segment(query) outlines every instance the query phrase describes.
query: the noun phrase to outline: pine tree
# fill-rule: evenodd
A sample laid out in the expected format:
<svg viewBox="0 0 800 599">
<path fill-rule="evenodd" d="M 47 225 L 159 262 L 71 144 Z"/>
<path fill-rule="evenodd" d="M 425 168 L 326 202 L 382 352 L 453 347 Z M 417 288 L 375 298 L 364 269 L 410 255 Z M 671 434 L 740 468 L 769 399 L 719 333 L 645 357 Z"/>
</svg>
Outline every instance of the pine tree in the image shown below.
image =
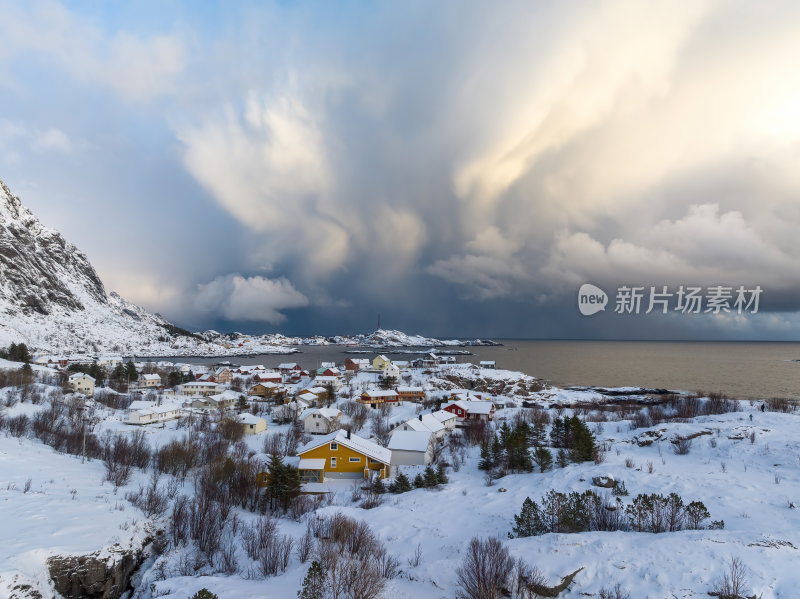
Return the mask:
<svg viewBox="0 0 800 599">
<path fill-rule="evenodd" d="M 298 599 L 324 599 L 327 589 L 327 573 L 320 563 L 315 560 L 311 564 L 303 581 L 301 590 L 298 593 Z"/>
<path fill-rule="evenodd" d="M 488 471 L 493 467 L 493 463 L 491 455 L 490 446 L 488 440 L 484 440 L 481 442 L 480 453 L 480 460 L 478 466 L 480 470 Z"/>
<path fill-rule="evenodd" d="M 553 462 L 553 458 L 551 453 L 546 447 L 537 447 L 534 452 L 533 460 L 539 468 L 541 473 L 551 469 Z"/>
<path fill-rule="evenodd" d="M 265 509 L 267 506 L 271 511 L 280 508 L 287 509 L 289 501 L 299 493 L 301 486 L 299 471 L 294 467 L 284 464 L 280 454 L 274 453 L 269 456 L 269 462 L 267 466 L 267 483 L 264 492 Z"/>
<path fill-rule="evenodd" d="M 414 479 L 413 484 L 415 488 L 421 488 L 425 487 L 425 480 L 421 473 L 418 473 Z"/>
<path fill-rule="evenodd" d="M 436 475 L 438 484 L 448 484 L 449 480 L 442 464 L 439 464 L 437 468 Z"/>
<path fill-rule="evenodd" d="M 242 412 L 248 409 L 248 403 L 244 395 L 239 395 L 238 399 L 237 397 L 236 409 L 238 412 Z"/>
<path fill-rule="evenodd" d="M 426 468 L 424 472 L 424 486 L 430 488 L 438 486 L 438 478 L 433 468 L 429 464 Z"/>
<path fill-rule="evenodd" d="M 529 436 L 529 444 L 534 447 L 539 447 L 544 445 L 546 433 L 545 432 L 545 427 L 542 421 L 536 421 L 533 426 Z"/>
<path fill-rule="evenodd" d="M 503 447 L 497 435 L 495 435 L 491 447 L 491 456 L 492 464 L 494 468 L 499 468 L 502 470 L 506 470 L 505 457 Z"/>
<path fill-rule="evenodd" d="M 204 588 L 193 595 L 190 599 L 218 599 L 218 596 Z"/>
<path fill-rule="evenodd" d="M 570 457 L 573 462 L 581 462 L 590 461 L 594 459 L 596 452 L 595 438 L 586 424 L 576 416 L 571 419 L 571 426 L 573 442 Z"/>
<path fill-rule="evenodd" d="M 390 491 L 394 493 L 403 493 L 411 490 L 412 488 L 411 483 L 408 478 L 404 473 L 399 473 L 395 479 L 391 484 Z"/>
<path fill-rule="evenodd" d="M 566 452 L 563 448 L 558 451 L 556 460 L 558 467 L 562 468 L 566 467 L 569 463 L 568 456 Z"/>
<path fill-rule="evenodd" d="M 138 377 L 138 373 L 136 369 L 135 365 L 133 361 L 129 361 L 126 365 L 126 371 L 127 377 L 129 381 L 135 381 Z"/>
<path fill-rule="evenodd" d="M 564 445 L 564 435 L 565 431 L 564 426 L 564 420 L 560 417 L 556 417 L 553 422 L 550 433 L 550 445 L 555 448 L 562 448 Z"/>
<path fill-rule="evenodd" d="M 528 497 L 524 500 L 520 514 L 514 516 L 515 524 L 509 537 L 514 538 L 516 537 L 521 538 L 545 534 L 546 530 L 540 509 L 538 505 Z"/>
</svg>

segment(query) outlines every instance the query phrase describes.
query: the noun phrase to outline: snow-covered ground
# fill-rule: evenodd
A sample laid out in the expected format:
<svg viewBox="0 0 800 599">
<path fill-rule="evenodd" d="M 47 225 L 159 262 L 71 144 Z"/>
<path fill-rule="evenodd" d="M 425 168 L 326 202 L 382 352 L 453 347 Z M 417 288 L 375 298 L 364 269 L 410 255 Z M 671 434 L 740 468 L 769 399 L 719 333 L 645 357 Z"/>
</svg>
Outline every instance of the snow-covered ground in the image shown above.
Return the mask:
<svg viewBox="0 0 800 599">
<path fill-rule="evenodd" d="M 471 537 L 497 536 L 513 554 L 538 567 L 554 585 L 565 575 L 583 567 L 562 598 L 597 597 L 600 590 L 618 583 L 634 598 L 662 599 L 705 597 L 725 571 L 730 556 L 739 557 L 748 568 L 748 592 L 766 599 L 798 597 L 800 573 L 794 565 L 800 556 L 800 511 L 789 506 L 800 503 L 800 441 L 796 433 L 800 421 L 794 413 L 761 412 L 758 404 L 740 402 L 740 411 L 636 429 L 610 411 L 610 421 L 588 424 L 605 450 L 603 462 L 575 464 L 541 473 L 508 474 L 487 487 L 485 473 L 478 469 L 479 449 L 471 446 L 459 471 L 448 469 L 449 483 L 436 490 L 419 489 L 398 495 L 386 494 L 381 506 L 366 511 L 352 501 L 350 480 L 324 483 L 332 495 L 331 504 L 320 508 L 317 515 L 344 514 L 366 522 L 400 563 L 401 574 L 388 581 L 384 598 L 440 599 L 456 597 L 456 573 Z M 0 575 L 4 582 L 34 581 L 48 598 L 44 561 L 49 554 L 88 553 L 144 534 L 145 516 L 122 498 L 126 491 L 134 490 L 147 479 L 141 471 L 115 494 L 99 461 L 81 464 L 79 458 L 57 454 L 37 441 L 0 436 L 0 512 L 8 518 L 0 551 Z M 677 493 L 686 502 L 702 500 L 714 520 L 724 520 L 724 530 L 686 530 L 672 533 L 592 532 L 508 539 L 525 497 L 538 501 L 551 488 L 562 492 L 592 490 L 592 476 L 609 475 L 625 483 L 630 495 L 621 499 L 628 504 L 638 493 Z M 167 597 L 185 599 L 204 586 L 221 597 L 294 598 L 308 567 L 293 554 L 286 572 L 268 579 L 253 576 L 241 546 L 235 549 L 241 568 L 235 575 L 214 574 L 199 576 L 179 576 L 186 549 L 147 561 L 137 581 L 136 598 Z M 433 398 L 459 391 L 476 393 L 482 385 L 503 390 L 492 395 L 518 407 L 525 401 L 542 406 L 613 401 L 591 390 L 567 390 L 541 386 L 535 378 L 518 373 L 458 366 L 430 375 L 411 370 L 405 383 L 423 386 Z M 102 409 L 96 435 L 143 430 L 154 448 L 187 434 L 176 422 L 133 428 L 123 423 L 125 412 Z M 393 426 L 418 414 L 419 406 L 406 402 L 390 411 L 389 421 Z M 305 520 L 279 519 L 279 532 L 299 539 L 306 530 Z M 698 433 L 687 456 L 674 454 L 670 439 Z M 264 434 L 244 437 L 253 459 L 264 460 Z M 351 381 L 353 395 L 375 382 L 376 374 L 360 373 Z M 42 407 L 17 403 L 6 415 L 31 414 Z M 497 424 L 511 420 L 522 407 L 498 409 Z M 267 434 L 287 431 L 289 426 L 268 422 Z M 234 508 L 245 524 L 258 516 L 248 511 Z M 636 443 L 647 436 L 658 439 L 648 446 Z M 420 565 L 411 565 L 417 547 L 421 552 Z M 357 434 L 369 437 L 370 421 Z M 23 492 L 28 477 L 32 480 L 30 492 Z M 153 526 L 166 526 L 164 517 Z M 181 492 L 192 493 L 191 483 Z"/>
</svg>

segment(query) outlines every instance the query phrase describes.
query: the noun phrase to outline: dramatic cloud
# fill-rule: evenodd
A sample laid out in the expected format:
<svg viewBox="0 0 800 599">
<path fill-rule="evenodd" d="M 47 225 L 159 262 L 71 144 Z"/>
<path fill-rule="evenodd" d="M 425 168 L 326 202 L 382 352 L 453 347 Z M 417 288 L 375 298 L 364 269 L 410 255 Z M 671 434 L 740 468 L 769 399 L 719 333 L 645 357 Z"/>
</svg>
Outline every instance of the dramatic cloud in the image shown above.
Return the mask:
<svg viewBox="0 0 800 599">
<path fill-rule="evenodd" d="M 574 292 L 585 280 L 604 285 L 761 284 L 765 314 L 752 319 L 725 318 L 692 323 L 673 318 L 637 324 L 646 334 L 769 337 L 798 329 L 800 278 L 793 264 L 800 253 L 800 81 L 800 4 L 778 0 L 769 9 L 742 2 L 586 2 L 509 2 L 490 7 L 480 3 L 339 7 L 252 3 L 212 5 L 207 14 L 179 1 L 163 7 L 156 25 L 132 8 L 93 14 L 46 2 L 8 7 L 0 24 L 1 156 L 9 167 L 8 183 L 21 182 L 47 223 L 63 229 L 133 301 L 202 326 L 267 323 L 305 334 L 331 324 L 346 331 L 371 326 L 378 312 L 394 326 L 435 334 L 613 336 L 630 332 L 576 316 Z M 90 228 L 64 200 L 78 196 L 83 211 L 108 217 L 108 231 Z"/>
<path fill-rule="evenodd" d="M 245 278 L 239 275 L 232 274 L 222 277 L 218 277 L 209 283 L 198 285 L 195 307 L 202 313 L 220 314 L 223 318 L 233 321 L 260 321 L 276 324 L 286 321 L 286 317 L 279 311 L 308 306 L 308 299 L 293 287 L 291 283 L 284 278 L 273 280 L 259 276 Z"/>
</svg>

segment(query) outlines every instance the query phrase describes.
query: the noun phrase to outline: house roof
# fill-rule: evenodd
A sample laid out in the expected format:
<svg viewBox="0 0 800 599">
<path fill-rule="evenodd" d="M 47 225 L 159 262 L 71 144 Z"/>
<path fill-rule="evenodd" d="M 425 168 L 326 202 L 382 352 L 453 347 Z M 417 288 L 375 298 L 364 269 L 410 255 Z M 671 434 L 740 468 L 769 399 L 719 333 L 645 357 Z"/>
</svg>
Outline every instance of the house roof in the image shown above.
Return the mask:
<svg viewBox="0 0 800 599">
<path fill-rule="evenodd" d="M 397 386 L 396 389 L 398 392 L 413 393 L 411 392 L 420 393 L 424 393 L 424 389 L 422 387 L 402 386 Z"/>
<path fill-rule="evenodd" d="M 335 419 L 341 415 L 340 410 L 333 408 L 311 408 L 304 411 L 300 417 L 301 421 L 313 414 L 319 414 L 325 418 L 329 420 Z"/>
<path fill-rule="evenodd" d="M 248 413 L 239 414 L 237 418 L 240 423 L 244 424 L 253 425 L 257 425 L 261 423 L 261 422 L 265 422 L 264 419 Z"/>
<path fill-rule="evenodd" d="M 406 426 L 414 431 L 419 431 L 435 433 L 444 429 L 444 427 L 438 419 L 429 414 L 424 414 L 421 419 L 419 417 L 410 419 L 404 423 Z"/>
<path fill-rule="evenodd" d="M 449 403 L 443 407 L 446 408 L 455 405 L 473 414 L 490 414 L 495 405 L 491 401 L 473 400 L 458 400 L 449 402 Z"/>
<path fill-rule="evenodd" d="M 161 380 L 161 377 L 157 374 L 142 374 L 141 377 L 145 380 Z"/>
<path fill-rule="evenodd" d="M 303 470 L 323 470 L 326 460 L 322 458 L 300 458 L 298 469 Z"/>
<path fill-rule="evenodd" d="M 85 373 L 80 372 L 82 373 L 77 373 L 70 375 L 69 380 L 72 381 L 77 380 L 81 378 L 88 378 L 92 380 L 94 382 L 96 379 Z"/>
<path fill-rule="evenodd" d="M 366 395 L 369 397 L 395 397 L 398 395 L 396 391 L 391 389 L 389 390 L 368 390 L 364 391 L 362 395 Z"/>
<path fill-rule="evenodd" d="M 313 440 L 298 450 L 298 454 L 302 456 L 302 454 L 319 447 L 334 441 L 350 449 L 377 461 L 381 462 L 387 465 L 391 463 L 391 451 L 369 440 L 363 438 L 351 433 L 349 440 L 345 431 L 341 429 Z"/>
<path fill-rule="evenodd" d="M 449 420 L 456 418 L 456 415 L 451 413 L 444 410 L 440 410 L 435 412 L 430 415 L 436 419 L 440 422 L 443 423 Z"/>
<path fill-rule="evenodd" d="M 292 369 L 298 366 L 298 364 L 296 363 L 282 363 L 277 367 L 280 369 Z"/>
<path fill-rule="evenodd" d="M 382 361 L 388 362 L 390 361 L 385 355 L 381 354 L 382 355 L 378 355 L 375 359 L 384 360 Z"/>
<path fill-rule="evenodd" d="M 208 382 L 198 381 L 196 382 L 191 382 L 182 384 L 181 386 L 191 387 L 192 386 L 198 386 L 210 388 L 212 387 L 215 388 L 219 386 L 216 382 Z"/>
<path fill-rule="evenodd" d="M 392 435 L 388 447 L 389 450 L 398 450 L 407 451 L 426 452 L 429 446 L 432 432 L 428 431 L 407 431 L 397 430 Z"/>
</svg>

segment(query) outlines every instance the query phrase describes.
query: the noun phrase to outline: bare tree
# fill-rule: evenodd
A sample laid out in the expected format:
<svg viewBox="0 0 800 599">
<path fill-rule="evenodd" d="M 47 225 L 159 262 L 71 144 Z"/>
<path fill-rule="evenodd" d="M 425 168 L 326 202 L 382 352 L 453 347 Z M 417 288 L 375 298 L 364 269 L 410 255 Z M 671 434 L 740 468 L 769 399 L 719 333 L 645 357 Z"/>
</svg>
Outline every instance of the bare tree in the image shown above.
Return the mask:
<svg viewBox="0 0 800 599">
<path fill-rule="evenodd" d="M 724 573 L 722 578 L 717 584 L 714 591 L 720 599 L 740 599 L 744 597 L 748 583 L 748 569 L 739 557 L 731 556 L 728 565 L 728 570 Z"/>
<path fill-rule="evenodd" d="M 459 589 L 457 593 L 458 599 L 499 599 L 509 586 L 510 578 L 515 564 L 507 549 L 498 538 L 490 537 L 485 540 L 474 537 L 470 542 L 462 564 L 456 571 Z"/>
</svg>

